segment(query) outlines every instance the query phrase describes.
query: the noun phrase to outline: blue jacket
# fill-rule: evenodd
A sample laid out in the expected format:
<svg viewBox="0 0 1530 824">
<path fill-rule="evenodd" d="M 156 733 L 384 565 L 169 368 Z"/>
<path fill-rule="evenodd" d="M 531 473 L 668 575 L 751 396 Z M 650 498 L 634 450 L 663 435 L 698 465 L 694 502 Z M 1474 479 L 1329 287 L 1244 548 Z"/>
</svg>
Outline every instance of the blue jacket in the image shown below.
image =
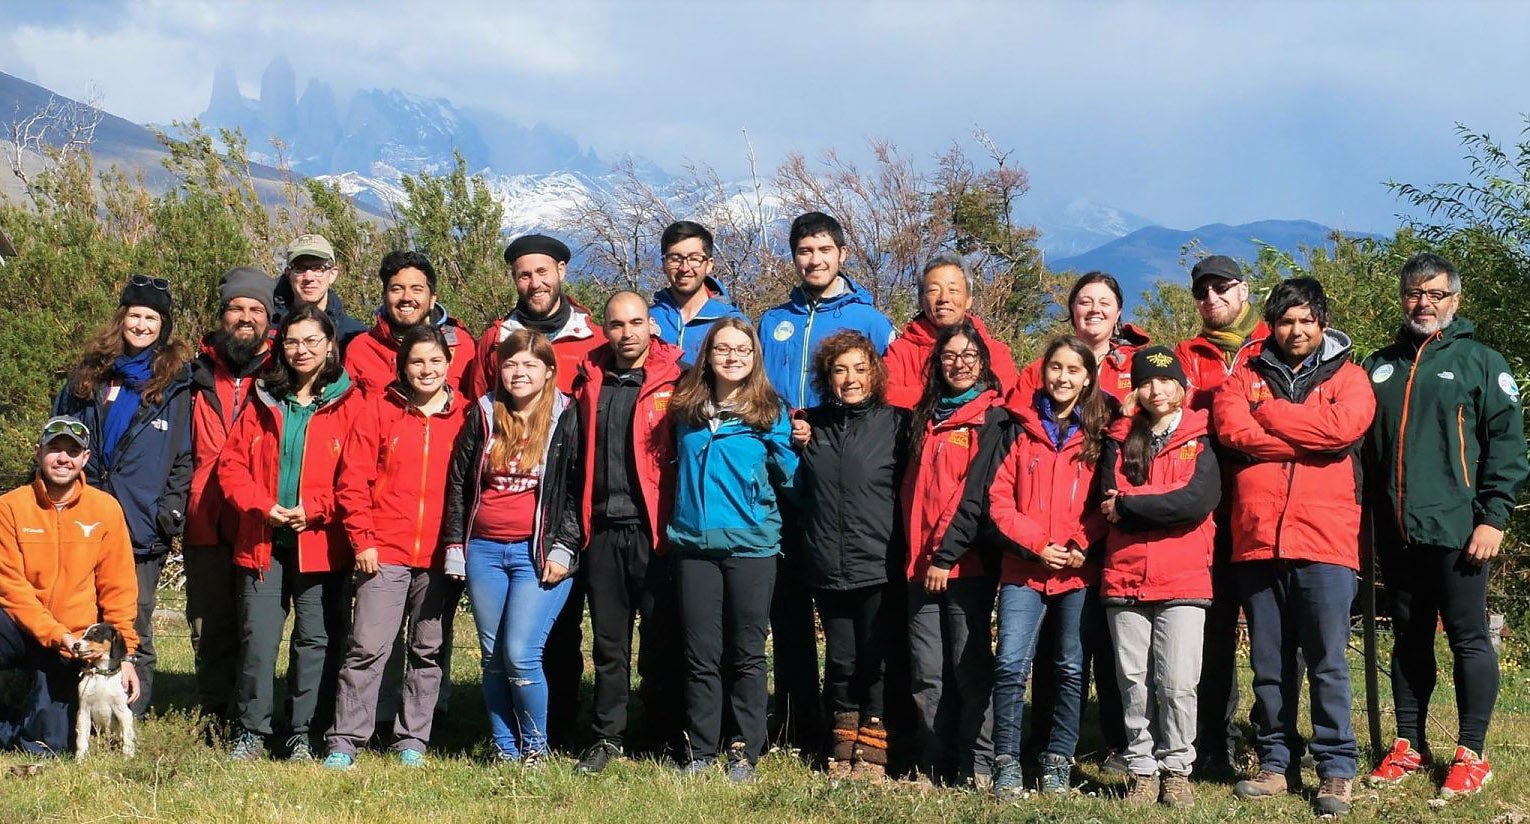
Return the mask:
<svg viewBox="0 0 1530 824">
<path fill-rule="evenodd" d="M 80 399 L 74 394 L 72 384 L 66 384 L 54 402 L 54 414 L 74 415 L 91 429 L 91 454 L 85 469 L 87 483 L 112 495 L 122 508 L 130 531 L 135 555 L 152 555 L 168 551 L 172 539 L 184 531 L 193 466 L 191 423 L 192 394 L 189 364 L 166 389 L 159 405 L 149 404 L 145 398 L 118 442 L 110 466 L 103 462 L 99 439 L 105 417 L 107 384 L 98 384 L 91 399 Z"/>
<path fill-rule="evenodd" d="M 733 418 L 725 418 L 713 429 L 710 425 L 697 426 L 682 422 L 676 424 L 677 475 L 674 508 L 666 533 L 672 550 L 682 554 L 749 557 L 768 557 L 780 553 L 781 518 L 777 501 L 777 490 L 787 490 L 796 471 L 797 456 L 790 442 L 790 420 L 784 407 L 771 430 L 762 433 Z"/>
<path fill-rule="evenodd" d="M 683 350 L 681 362 L 686 365 L 695 364 L 699 350 L 707 333 L 714 322 L 731 316 L 749 320 L 731 301 L 727 292 L 719 282 L 709 276 L 705 278 L 703 288 L 709 291 L 709 299 L 690 321 L 682 323 L 680 310 L 668 288 L 657 291 L 650 307 L 650 315 L 659 328 L 659 337 L 666 342 L 679 347 Z"/>
<path fill-rule="evenodd" d="M 812 304 L 800 286 L 793 288 L 788 301 L 766 311 L 760 319 L 759 330 L 763 352 L 763 365 L 774 388 L 793 410 L 820 405 L 821 399 L 812 382 L 812 356 L 824 338 L 844 330 L 858 331 L 867 336 L 881 353 L 896 336 L 895 326 L 874 305 L 871 295 L 846 276 L 841 275 L 848 289 L 840 294 Z"/>
</svg>

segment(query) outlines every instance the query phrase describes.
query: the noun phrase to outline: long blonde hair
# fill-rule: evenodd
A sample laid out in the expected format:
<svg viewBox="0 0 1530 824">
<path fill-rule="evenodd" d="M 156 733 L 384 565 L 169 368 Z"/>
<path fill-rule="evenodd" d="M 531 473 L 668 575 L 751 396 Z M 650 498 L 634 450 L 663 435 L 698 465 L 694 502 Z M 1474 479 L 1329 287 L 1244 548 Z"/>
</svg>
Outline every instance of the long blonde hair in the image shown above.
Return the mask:
<svg viewBox="0 0 1530 824">
<path fill-rule="evenodd" d="M 729 411 L 748 426 L 760 432 L 768 431 L 774 426 L 781 412 L 781 401 L 765 374 L 760 341 L 752 325 L 741 318 L 730 317 L 716 321 L 707 333 L 694 365 L 681 377 L 671 401 L 671 409 L 676 417 L 694 426 L 705 426 L 708 418 L 705 410 L 712 399 L 716 379 L 711 362 L 711 350 L 718 333 L 721 329 L 734 329 L 747 335 L 753 351 L 753 365 Z"/>
<path fill-rule="evenodd" d="M 517 415 L 513 410 L 510 396 L 504 385 L 502 376 L 497 374 L 494 394 L 492 439 L 489 451 L 489 468 L 496 472 L 508 472 L 513 460 L 524 470 L 539 466 L 543 461 L 550 429 L 555 396 L 559 390 L 556 383 L 557 361 L 552 345 L 544 335 L 524 329 L 511 332 L 496 348 L 496 372 L 500 370 L 507 359 L 526 350 L 549 367 L 549 377 L 541 392 L 529 404 L 524 415 Z"/>
</svg>

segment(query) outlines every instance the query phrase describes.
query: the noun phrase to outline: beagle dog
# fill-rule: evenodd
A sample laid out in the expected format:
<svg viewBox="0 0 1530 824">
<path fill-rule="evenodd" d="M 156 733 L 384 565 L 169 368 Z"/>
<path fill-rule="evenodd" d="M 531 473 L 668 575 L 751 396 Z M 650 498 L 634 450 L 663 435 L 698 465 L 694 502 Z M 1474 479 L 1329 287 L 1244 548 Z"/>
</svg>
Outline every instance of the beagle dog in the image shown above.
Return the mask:
<svg viewBox="0 0 1530 824">
<path fill-rule="evenodd" d="M 122 683 L 121 668 L 127 653 L 126 644 L 115 627 L 108 623 L 96 623 L 87 628 L 73 646 L 73 654 L 83 665 L 78 690 L 78 709 L 76 721 L 75 748 L 77 758 L 84 758 L 89 750 L 90 737 L 93 729 L 120 736 L 124 755 L 133 756 L 137 748 L 133 714 L 129 708 L 127 693 Z"/>
</svg>

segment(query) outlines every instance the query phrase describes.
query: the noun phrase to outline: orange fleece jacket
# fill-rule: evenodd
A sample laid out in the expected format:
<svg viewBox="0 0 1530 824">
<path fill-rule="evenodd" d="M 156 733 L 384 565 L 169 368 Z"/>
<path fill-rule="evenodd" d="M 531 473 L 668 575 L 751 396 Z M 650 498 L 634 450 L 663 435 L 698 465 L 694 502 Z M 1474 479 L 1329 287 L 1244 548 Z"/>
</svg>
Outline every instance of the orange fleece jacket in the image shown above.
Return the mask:
<svg viewBox="0 0 1530 824">
<path fill-rule="evenodd" d="M 78 481 L 74 492 L 59 506 L 48 499 L 42 481 L 37 480 L 0 496 L 0 605 L 18 625 L 49 649 L 61 649 L 64 633 L 79 634 L 99 619 L 112 624 L 122 636 L 130 653 L 136 652 L 139 641 L 133 626 L 137 610 L 137 583 L 130 535 L 120 506 L 112 496 Z"/>
</svg>

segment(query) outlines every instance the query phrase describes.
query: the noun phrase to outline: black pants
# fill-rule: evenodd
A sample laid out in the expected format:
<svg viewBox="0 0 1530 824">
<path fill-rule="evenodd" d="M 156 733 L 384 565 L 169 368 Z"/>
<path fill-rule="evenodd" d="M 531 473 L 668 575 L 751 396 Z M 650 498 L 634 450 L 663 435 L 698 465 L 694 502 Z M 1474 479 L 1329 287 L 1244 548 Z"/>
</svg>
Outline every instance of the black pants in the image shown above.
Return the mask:
<svg viewBox="0 0 1530 824">
<path fill-rule="evenodd" d="M 135 669 L 140 681 L 140 695 L 129 705 L 134 717 L 142 717 L 150 705 L 157 657 L 153 637 L 153 616 L 157 601 L 157 587 L 166 558 L 165 551 L 154 554 L 135 556 L 135 568 L 137 583 L 137 610 L 134 627 L 139 639 Z"/>
<path fill-rule="evenodd" d="M 734 742 L 743 742 L 746 757 L 754 763 L 765 751 L 767 688 L 765 644 L 777 566 L 776 557 L 720 557 L 677 557 L 675 569 L 683 629 L 688 759 L 709 758 L 720 751 L 724 714 L 724 694 L 737 730 Z"/>
<path fill-rule="evenodd" d="M 582 626 L 586 596 L 585 571 L 581 568 L 574 576 L 568 597 L 549 634 L 543 653 L 544 676 L 549 690 L 547 726 L 547 745 L 554 750 L 568 750 L 573 746 L 579 708 L 579 695 L 584 667 Z"/>
<path fill-rule="evenodd" d="M 58 755 L 67 752 L 71 739 L 72 710 L 77 701 L 80 667 L 54 650 L 45 648 L 26 630 L 15 623 L 8 612 L 0 608 L 0 670 L 16 670 L 25 674 L 29 692 L 21 707 L 0 707 L 0 750 L 16 749 L 32 755 Z"/>
<path fill-rule="evenodd" d="M 883 605 L 889 585 L 880 585 L 845 591 L 819 589 L 814 592 L 825 636 L 825 701 L 834 713 L 858 712 L 862 723 L 871 718 L 881 719 L 884 714 L 884 668 L 886 644 L 886 622 Z"/>
<path fill-rule="evenodd" d="M 1082 622 L 1084 637 L 1083 681 L 1086 691 L 1093 674 L 1097 719 L 1104 749 L 1120 753 L 1126 749 L 1127 743 L 1124 714 L 1116 673 L 1114 649 L 1097 587 L 1091 587 L 1086 597 Z M 1048 665 L 1031 669 L 1031 732 L 1024 737 L 1022 760 L 1032 763 L 1037 762 L 1051 739 L 1057 696 L 1056 670 Z M 1039 646 L 1032 660 L 1040 662 L 1055 660 L 1058 635 L 1055 625 L 1059 618 L 1058 610 L 1049 610 L 1043 622 Z"/>
<path fill-rule="evenodd" d="M 634 619 L 642 620 L 638 655 L 639 695 L 644 714 L 644 740 L 636 749 L 662 753 L 678 746 L 684 696 L 680 688 L 683 663 L 680 645 L 675 643 L 679 622 L 671 558 L 653 554 L 648 529 L 640 524 L 596 528 L 583 558 L 592 630 L 592 655 L 595 673 L 593 730 L 595 737 L 621 744 L 627 731 Z"/>
<path fill-rule="evenodd" d="M 1406 738 L 1420 751 L 1427 751 L 1427 710 L 1437 678 L 1434 644 L 1437 618 L 1443 625 L 1452 654 L 1460 745 L 1481 754 L 1500 685 L 1499 662 L 1489 634 L 1486 613 L 1486 598 L 1490 564 L 1473 565 L 1461 549 L 1413 545 L 1402 546 L 1378 546 L 1378 557 L 1390 598 L 1394 637 L 1390 674 L 1399 737 Z"/>
<path fill-rule="evenodd" d="M 241 585 L 239 573 L 233 562 L 233 548 L 226 545 L 188 546 L 182 550 L 186 575 L 186 614 L 194 656 L 198 703 L 203 714 L 220 718 L 227 717 L 233 704 L 239 657 L 239 600 Z"/>
<path fill-rule="evenodd" d="M 818 746 L 824 734 L 818 666 L 817 634 L 812 595 L 803 567 L 805 553 L 798 544 L 787 540 L 787 531 L 783 529 L 783 553 L 778 556 L 775 591 L 770 609 L 770 624 L 774 670 L 774 716 L 783 742 L 809 752 Z M 783 518 L 791 516 L 783 511 Z"/>
<path fill-rule="evenodd" d="M 1198 693 L 1196 751 L 1199 767 L 1218 769 L 1233 763 L 1241 736 L 1236 718 L 1239 702 L 1236 662 L 1238 619 L 1241 602 L 1237 579 L 1231 564 L 1231 528 L 1225 508 L 1218 510 L 1215 521 L 1216 533 L 1212 572 L 1213 600 L 1205 615 L 1201 678 Z"/>
</svg>

